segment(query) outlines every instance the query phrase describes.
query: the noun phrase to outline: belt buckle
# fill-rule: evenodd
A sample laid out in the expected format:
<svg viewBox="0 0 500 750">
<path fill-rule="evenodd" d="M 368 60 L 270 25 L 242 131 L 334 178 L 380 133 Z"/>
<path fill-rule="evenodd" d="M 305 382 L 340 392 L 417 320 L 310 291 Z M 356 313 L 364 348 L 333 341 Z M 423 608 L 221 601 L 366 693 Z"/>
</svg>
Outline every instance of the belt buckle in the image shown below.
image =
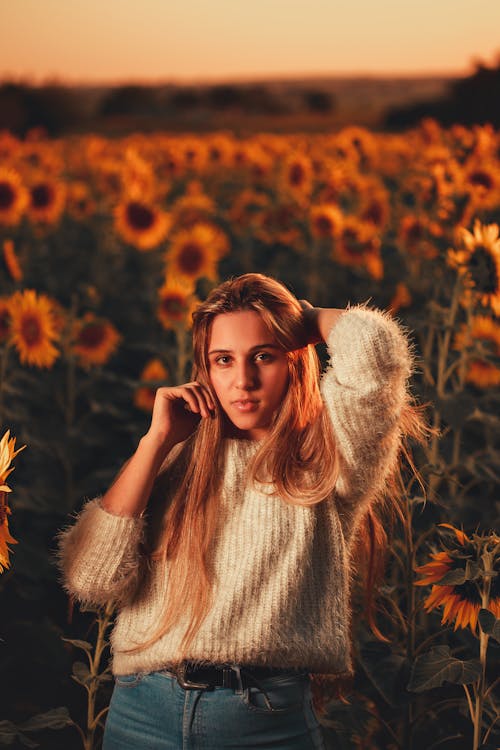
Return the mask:
<svg viewBox="0 0 500 750">
<path fill-rule="evenodd" d="M 193 682 L 186 678 L 186 673 L 187 665 L 183 662 L 177 669 L 175 673 L 178 683 L 184 690 L 201 689 L 207 689 L 211 687 L 210 684 Z"/>
</svg>

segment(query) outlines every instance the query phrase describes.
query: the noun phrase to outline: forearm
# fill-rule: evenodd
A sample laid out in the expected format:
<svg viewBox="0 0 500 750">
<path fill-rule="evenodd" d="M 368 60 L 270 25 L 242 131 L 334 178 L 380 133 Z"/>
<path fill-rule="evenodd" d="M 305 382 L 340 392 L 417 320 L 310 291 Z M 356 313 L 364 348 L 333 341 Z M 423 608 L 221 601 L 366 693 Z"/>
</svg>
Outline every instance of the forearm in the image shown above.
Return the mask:
<svg viewBox="0 0 500 750">
<path fill-rule="evenodd" d="M 114 482 L 102 498 L 102 507 L 107 511 L 115 515 L 133 517 L 141 516 L 145 509 L 152 490 L 154 481 L 163 462 L 174 445 L 164 442 L 147 432 L 141 439 L 135 452 L 123 467 Z"/>
</svg>

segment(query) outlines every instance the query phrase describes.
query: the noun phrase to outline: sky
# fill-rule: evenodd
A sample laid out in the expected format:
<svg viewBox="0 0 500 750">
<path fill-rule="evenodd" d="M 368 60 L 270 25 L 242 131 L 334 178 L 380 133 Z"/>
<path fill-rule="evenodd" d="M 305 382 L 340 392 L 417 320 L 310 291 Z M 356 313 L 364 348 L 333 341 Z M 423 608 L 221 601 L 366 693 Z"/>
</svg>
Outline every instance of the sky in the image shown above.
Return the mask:
<svg viewBox="0 0 500 750">
<path fill-rule="evenodd" d="M 37 84 L 52 79 L 76 83 L 108 83 L 121 81 L 184 82 L 254 78 L 365 74 L 461 74 L 469 72 L 477 59 L 492 65 L 500 53 L 500 0 L 371 0 L 84 0 L 0 0 L 0 79 L 29 79 Z"/>
</svg>

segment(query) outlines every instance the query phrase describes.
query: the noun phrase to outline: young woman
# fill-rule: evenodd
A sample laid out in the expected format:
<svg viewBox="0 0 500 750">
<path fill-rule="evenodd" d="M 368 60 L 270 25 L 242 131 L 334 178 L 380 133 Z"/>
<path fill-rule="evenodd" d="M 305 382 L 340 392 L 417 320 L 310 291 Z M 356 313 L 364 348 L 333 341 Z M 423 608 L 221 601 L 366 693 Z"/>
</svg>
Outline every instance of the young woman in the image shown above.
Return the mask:
<svg viewBox="0 0 500 750">
<path fill-rule="evenodd" d="M 222 283 L 194 313 L 193 338 L 194 360 L 192 382 L 157 390 L 150 427 L 106 494 L 86 503 L 75 524 L 60 533 L 60 562 L 65 590 L 85 604 L 115 603 L 119 611 L 111 639 L 115 684 L 105 729 L 104 750 L 144 750 L 249 748 L 324 749 L 323 735 L 311 697 L 311 674 L 352 675 L 350 591 L 364 519 L 386 494 L 398 469 L 404 434 L 418 434 L 420 422 L 407 387 L 413 362 L 405 332 L 387 313 L 361 305 L 343 309 L 315 308 L 296 299 L 280 282 L 259 274 L 247 274 Z M 331 361 L 321 379 L 314 343 L 326 341 Z"/>
</svg>

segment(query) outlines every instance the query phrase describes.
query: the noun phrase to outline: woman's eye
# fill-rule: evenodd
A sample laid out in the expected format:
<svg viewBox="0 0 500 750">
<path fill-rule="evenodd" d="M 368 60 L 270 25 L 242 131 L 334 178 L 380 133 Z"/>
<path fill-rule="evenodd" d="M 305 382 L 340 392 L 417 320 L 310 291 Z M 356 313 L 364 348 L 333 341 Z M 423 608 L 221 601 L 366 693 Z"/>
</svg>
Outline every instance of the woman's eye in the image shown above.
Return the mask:
<svg viewBox="0 0 500 750">
<path fill-rule="evenodd" d="M 218 357 L 215 359 L 216 364 L 220 364 L 225 365 L 223 364 L 228 364 L 230 357 L 226 355 L 222 355 Z"/>
<path fill-rule="evenodd" d="M 261 361 L 268 361 L 272 359 L 272 355 L 266 352 L 262 352 L 256 355 L 256 359 L 258 359 Z"/>
</svg>

